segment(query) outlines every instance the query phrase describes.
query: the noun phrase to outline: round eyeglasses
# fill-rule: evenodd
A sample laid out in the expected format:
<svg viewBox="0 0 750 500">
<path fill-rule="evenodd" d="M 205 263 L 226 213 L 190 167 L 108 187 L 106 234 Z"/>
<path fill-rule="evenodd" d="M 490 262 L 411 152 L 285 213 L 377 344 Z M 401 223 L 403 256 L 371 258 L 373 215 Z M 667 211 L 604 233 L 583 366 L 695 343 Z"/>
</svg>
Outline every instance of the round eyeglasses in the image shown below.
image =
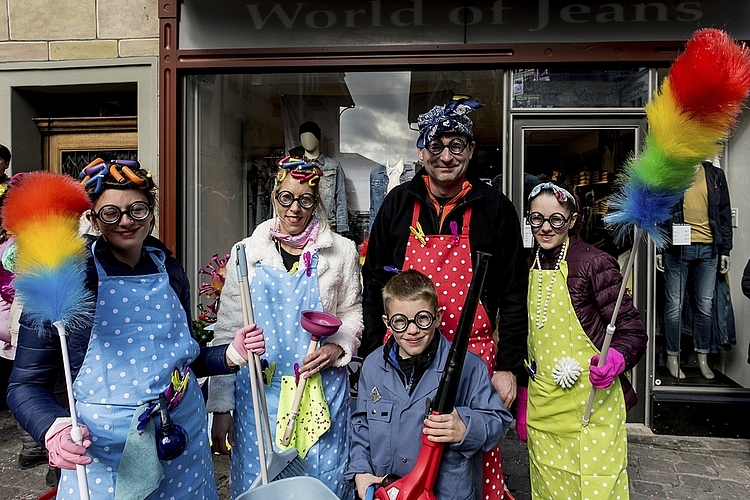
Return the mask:
<svg viewBox="0 0 750 500">
<path fill-rule="evenodd" d="M 141 221 L 147 219 L 150 215 L 152 210 L 150 205 L 143 201 L 136 201 L 124 210 L 122 210 L 115 205 L 109 204 L 102 207 L 96 212 L 92 214 L 104 224 L 113 225 L 118 223 L 124 214 L 127 214 L 133 221 Z"/>
<path fill-rule="evenodd" d="M 436 318 L 434 314 L 426 310 L 422 310 L 417 312 L 413 319 L 409 319 L 406 315 L 399 313 L 393 315 L 388 318 L 388 326 L 393 333 L 402 333 L 406 331 L 411 323 L 413 323 L 420 329 L 427 329 L 431 327 L 435 321 Z"/>
<path fill-rule="evenodd" d="M 316 205 L 317 200 L 315 195 L 311 193 L 302 193 L 299 197 L 295 197 L 292 192 L 284 190 L 277 193 L 275 198 L 282 207 L 291 207 L 296 200 L 303 209 L 309 209 Z"/>
<path fill-rule="evenodd" d="M 438 139 L 434 139 L 426 145 L 426 149 L 433 155 L 440 155 L 446 147 L 452 155 L 460 155 L 466 148 L 469 144 L 458 138 L 452 138 L 447 145 Z"/>
<path fill-rule="evenodd" d="M 541 228 L 545 222 L 549 222 L 550 226 L 555 229 L 561 229 L 568 222 L 570 218 L 566 218 L 562 213 L 553 213 L 547 219 L 540 212 L 533 212 L 527 215 L 527 223 L 533 228 Z"/>
</svg>

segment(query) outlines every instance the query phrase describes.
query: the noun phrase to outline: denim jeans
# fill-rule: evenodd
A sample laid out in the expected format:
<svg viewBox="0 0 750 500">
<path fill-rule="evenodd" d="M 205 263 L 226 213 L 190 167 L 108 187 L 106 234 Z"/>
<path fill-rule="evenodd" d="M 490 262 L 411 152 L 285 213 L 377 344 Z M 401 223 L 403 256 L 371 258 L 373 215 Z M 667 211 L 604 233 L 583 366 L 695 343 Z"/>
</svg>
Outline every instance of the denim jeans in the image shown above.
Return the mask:
<svg viewBox="0 0 750 500">
<path fill-rule="evenodd" d="M 718 256 L 711 244 L 695 243 L 687 246 L 675 247 L 663 253 L 663 261 L 665 276 L 665 329 L 668 355 L 678 355 L 680 350 L 679 342 L 681 330 L 680 325 L 682 306 L 687 287 L 693 306 L 693 338 L 694 350 L 699 353 L 709 353 L 712 322 L 712 308 L 718 260 Z"/>
</svg>

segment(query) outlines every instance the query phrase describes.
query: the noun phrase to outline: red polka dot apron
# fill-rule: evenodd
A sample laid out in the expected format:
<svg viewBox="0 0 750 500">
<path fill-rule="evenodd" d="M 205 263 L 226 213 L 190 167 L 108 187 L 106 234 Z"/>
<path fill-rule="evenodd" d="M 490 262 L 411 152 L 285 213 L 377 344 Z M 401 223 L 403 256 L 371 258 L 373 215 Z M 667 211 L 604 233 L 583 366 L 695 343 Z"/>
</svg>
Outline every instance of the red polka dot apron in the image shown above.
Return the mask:
<svg viewBox="0 0 750 500">
<path fill-rule="evenodd" d="M 412 235 L 408 240 L 403 268 L 417 270 L 428 276 L 434 284 L 438 293 L 439 305 L 445 308 L 440 329 L 446 338 L 452 342 L 473 274 L 472 259 L 469 237 L 469 224 L 471 216 L 471 205 L 464 212 L 460 235 L 456 229 L 451 235 L 423 235 L 424 245 L 417 236 Z M 496 352 L 496 346 L 488 315 L 481 301 L 477 308 L 470 336 L 468 350 L 481 357 L 487 365 L 489 377 L 493 374 Z M 483 454 L 483 499 L 503 499 L 505 490 L 499 446 L 491 451 Z M 416 202 L 413 210 L 412 227 L 417 227 L 421 204 Z"/>
<path fill-rule="evenodd" d="M 629 498 L 627 468 L 626 411 L 623 393 L 618 378 L 609 388 L 597 391 L 589 426 L 582 426 L 582 419 L 591 387 L 589 379 L 589 359 L 599 352 L 583 329 L 575 313 L 567 286 L 568 268 L 564 257 L 558 270 L 545 270 L 531 269 L 529 277 L 528 306 L 529 322 L 528 355 L 536 364 L 536 372 L 529 381 L 527 423 L 531 487 L 532 499 L 569 499 L 588 500 Z M 563 358 L 573 358 L 583 370 L 571 388 L 564 388 L 553 380 L 553 372 Z"/>
</svg>

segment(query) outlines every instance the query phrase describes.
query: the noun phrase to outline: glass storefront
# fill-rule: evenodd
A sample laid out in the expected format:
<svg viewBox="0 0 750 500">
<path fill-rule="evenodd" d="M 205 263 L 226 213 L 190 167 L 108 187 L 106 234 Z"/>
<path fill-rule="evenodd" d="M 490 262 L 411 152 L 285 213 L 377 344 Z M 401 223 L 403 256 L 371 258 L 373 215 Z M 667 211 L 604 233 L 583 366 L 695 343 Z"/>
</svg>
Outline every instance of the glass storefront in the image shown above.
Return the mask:
<svg viewBox="0 0 750 500">
<path fill-rule="evenodd" d="M 477 147 L 470 167 L 477 176 L 508 194 L 521 215 L 528 188 L 540 180 L 552 180 L 572 187 L 582 201 L 583 223 L 578 230 L 582 239 L 612 254 L 624 265 L 633 242 L 615 242 L 602 220 L 626 159 L 640 151 L 646 130 L 644 106 L 665 71 L 640 67 L 557 67 L 543 68 L 418 71 L 265 72 L 189 74 L 183 78 L 181 203 L 185 229 L 183 240 L 186 270 L 197 270 L 215 254 L 224 255 L 233 243 L 250 234 L 258 223 L 272 216 L 270 199 L 275 163 L 287 154 L 302 155 L 298 128 L 310 120 L 320 126 L 320 152 L 341 163 L 345 197 L 337 196 L 327 211 L 348 214 L 336 229 L 358 243 L 363 242 L 386 187 L 381 180 L 386 169 L 398 169 L 404 181 L 420 169 L 415 148 L 418 115 L 457 96 L 468 96 L 486 105 L 472 114 Z M 652 393 L 658 395 L 687 389 L 724 394 L 750 386 L 740 373 L 746 357 L 744 332 L 739 332 L 739 345 L 732 344 L 728 335 L 709 345 L 706 354 L 713 378 L 705 377 L 694 349 L 695 320 L 685 312 L 678 317 L 677 349 L 668 349 L 664 323 L 666 284 L 653 245 L 643 243 L 629 287 L 644 318 L 651 340 L 648 355 L 632 375 L 641 398 L 637 421 L 649 418 Z M 675 351 L 685 379 L 670 375 L 668 351 Z M 680 305 L 695 305 L 689 290 L 695 275 L 689 272 L 682 278 L 688 289 Z M 736 263 L 727 277 L 738 285 L 743 263 Z M 734 317 L 724 304 L 722 325 L 734 324 Z M 685 262 L 683 248 L 675 261 Z M 735 242 L 740 230 L 735 226 Z"/>
</svg>

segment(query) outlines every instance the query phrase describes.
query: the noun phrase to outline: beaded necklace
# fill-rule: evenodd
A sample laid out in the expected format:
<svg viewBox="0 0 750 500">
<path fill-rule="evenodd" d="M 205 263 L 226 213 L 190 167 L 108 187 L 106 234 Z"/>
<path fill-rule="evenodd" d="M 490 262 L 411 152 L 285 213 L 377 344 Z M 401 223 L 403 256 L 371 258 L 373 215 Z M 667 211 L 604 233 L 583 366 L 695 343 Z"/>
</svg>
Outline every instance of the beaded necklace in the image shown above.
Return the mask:
<svg viewBox="0 0 750 500">
<path fill-rule="evenodd" d="M 546 289 L 546 296 L 542 310 L 541 306 L 543 284 L 542 271 L 540 260 L 540 247 L 538 247 L 536 252 L 535 263 L 540 272 L 538 274 L 538 278 L 537 299 L 536 306 L 535 325 L 537 329 L 541 329 L 545 324 L 547 320 L 547 313 L 552 290 L 557 277 L 561 262 L 565 253 L 568 240 L 566 239 L 563 244 L 558 256 L 554 269 L 553 268 L 554 273 L 550 282 Z"/>
</svg>

